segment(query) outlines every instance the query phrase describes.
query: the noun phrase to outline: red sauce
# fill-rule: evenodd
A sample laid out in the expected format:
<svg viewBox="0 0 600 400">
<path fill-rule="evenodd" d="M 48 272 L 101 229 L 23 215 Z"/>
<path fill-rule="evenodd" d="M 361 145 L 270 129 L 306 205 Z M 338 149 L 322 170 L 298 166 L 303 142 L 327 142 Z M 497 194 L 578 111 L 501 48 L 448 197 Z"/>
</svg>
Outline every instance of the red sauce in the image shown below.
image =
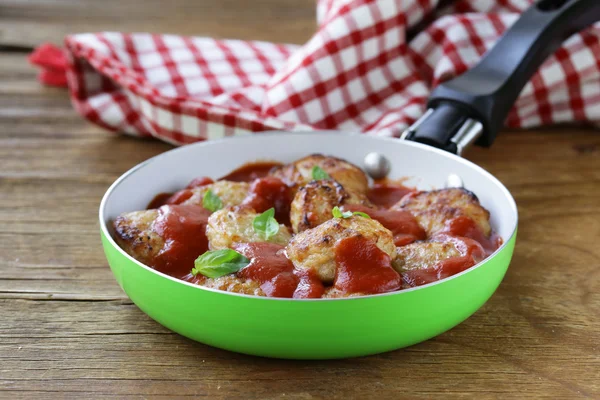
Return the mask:
<svg viewBox="0 0 600 400">
<path fill-rule="evenodd" d="M 400 276 L 391 266 L 391 257 L 378 248 L 374 242 L 361 236 L 355 236 L 340 240 L 335 246 L 336 273 L 334 287 L 346 293 L 367 293 L 372 294 L 389 292 L 400 289 L 402 281 Z"/>
<path fill-rule="evenodd" d="M 479 227 L 477 225 L 473 219 L 465 216 L 460 216 L 446 222 L 445 227 L 440 233 L 449 235 L 469 238 L 475 240 L 484 248 L 486 255 L 490 255 L 502 245 L 502 239 L 493 233 L 490 238 L 486 237 Z"/>
<path fill-rule="evenodd" d="M 168 193 L 166 192 L 164 193 L 160 193 L 153 198 L 146 208 L 149 209 L 156 209 L 166 204 L 168 199 L 172 196 L 172 193 Z"/>
<path fill-rule="evenodd" d="M 147 209 L 155 209 L 167 204 L 180 204 L 193 196 L 193 192 L 190 189 L 210 184 L 215 182 L 211 178 L 205 177 L 199 177 L 194 179 L 187 185 L 185 189 L 179 191 L 174 193 L 161 193 L 154 197 L 154 199 L 148 204 Z"/>
<path fill-rule="evenodd" d="M 419 286 L 452 276 L 469 268 L 484 259 L 501 246 L 503 240 L 493 233 L 488 239 L 471 218 L 461 216 L 447 222 L 445 228 L 430 240 L 452 241 L 461 256 L 443 260 L 432 267 L 404 272 L 401 277 L 392 267 L 390 257 L 372 242 L 361 236 L 356 236 L 340 240 L 334 247 L 336 265 L 335 288 L 347 294 L 356 293 L 372 294 L 389 292 L 406 287 Z M 151 228 L 165 240 L 165 246 L 150 263 L 152 267 L 167 274 L 199 285 L 206 278 L 200 275 L 194 276 L 190 273 L 195 259 L 208 250 L 208 240 L 205 233 L 207 222 L 210 212 L 198 205 L 180 205 L 194 194 L 191 189 L 213 183 L 212 178 L 198 177 L 190 182 L 186 188 L 174 193 L 160 193 L 149 203 L 148 209 L 159 209 L 159 216 Z M 236 244 L 235 249 L 251 260 L 249 265 L 236 273 L 239 277 L 259 282 L 264 293 L 270 297 L 297 298 L 321 298 L 325 289 L 322 283 L 312 270 L 296 269 L 285 255 L 283 246 L 271 243 Z M 360 205 L 345 205 L 343 209 L 365 212 L 392 232 L 396 246 L 403 246 L 419 240 L 427 239 L 426 233 L 409 211 L 388 210 L 405 196 L 416 192 L 398 183 L 387 181 L 379 181 L 369 190 L 368 198 L 378 208 L 370 208 Z M 244 165 L 220 179 L 241 182 L 251 182 L 249 192 L 242 204 L 252 207 L 259 213 L 273 207 L 277 221 L 289 225 L 290 206 L 293 199 L 292 189 L 279 179 L 268 175 L 272 168 L 281 164 L 273 162 L 258 162 Z"/>
<path fill-rule="evenodd" d="M 450 236 L 450 235 L 438 233 L 431 239 L 443 242 L 452 242 L 459 253 L 463 256 L 468 256 L 474 259 L 475 262 L 479 262 L 486 258 L 486 253 L 482 245 L 478 242 L 470 238 L 466 237 Z"/>
<path fill-rule="evenodd" d="M 455 257 L 444 260 L 432 267 L 421 269 L 417 269 L 405 272 L 402 274 L 402 278 L 406 286 L 411 287 L 419 286 L 434 282 L 451 276 L 463 271 L 475 265 L 475 263 L 472 257 L 464 256 L 459 257 Z"/>
<path fill-rule="evenodd" d="M 444 242 L 448 241 L 452 242 L 461 255 L 459 256 L 446 259 L 429 268 L 419 269 L 403 272 L 402 277 L 405 285 L 410 287 L 419 286 L 437 281 L 452 276 L 469 268 L 486 258 L 486 252 L 480 243 L 468 237 L 457 237 L 446 234 L 438 234 L 434 236 L 433 240 L 438 240 Z"/>
<path fill-rule="evenodd" d="M 277 221 L 286 225 L 290 226 L 290 208 L 293 197 L 291 188 L 278 178 L 269 176 L 269 177 L 260 178 L 253 181 L 251 185 L 247 196 L 241 204 L 250 206 L 256 211 L 260 213 L 265 211 L 271 207 L 275 207 L 275 217 Z"/>
<path fill-rule="evenodd" d="M 186 187 L 186 189 L 190 189 L 203 186 L 214 183 L 213 179 L 203 176 L 202 177 L 198 177 L 192 180 Z"/>
<path fill-rule="evenodd" d="M 297 269 L 294 272 L 295 275 L 299 277 L 299 282 L 294 293 L 293 298 L 301 299 L 304 298 L 321 298 L 323 294 L 325 289 L 323 284 L 315 273 L 311 270 L 303 269 L 305 270 Z"/>
<path fill-rule="evenodd" d="M 159 271 L 175 277 L 181 278 L 188 274 L 193 267 L 196 258 L 208 250 L 208 240 L 205 233 L 207 220 L 211 212 L 195 205 L 165 205 L 159 208 L 159 215 L 151 228 L 165 240 L 165 245 L 152 261 L 151 266 Z"/>
<path fill-rule="evenodd" d="M 253 280 L 261 283 L 261 288 L 268 297 L 301 298 L 320 298 L 325 290 L 319 279 L 310 271 L 295 270 L 294 266 L 285 255 L 283 246 L 271 243 L 244 243 L 235 246 L 235 250 L 251 260 L 250 264 L 236 274 L 240 277 Z"/>
<path fill-rule="evenodd" d="M 206 277 L 200 274 L 194 275 L 190 273 L 188 273 L 188 274 L 178 279 L 194 284 L 200 284 L 204 282 L 206 278 Z"/>
<path fill-rule="evenodd" d="M 273 167 L 283 165 L 278 162 L 256 162 L 245 164 L 239 168 L 238 168 L 218 180 L 226 180 L 240 182 L 250 182 L 258 178 L 265 177 Z"/>
<path fill-rule="evenodd" d="M 377 209 L 373 209 L 360 205 L 345 205 L 344 208 L 351 211 L 358 211 L 366 213 L 372 218 L 376 220 L 392 232 L 396 246 L 401 246 L 412 243 L 417 240 L 422 240 L 426 239 L 426 233 L 411 213 L 407 211 L 397 210 Z"/>
<path fill-rule="evenodd" d="M 383 208 L 389 208 L 399 201 L 407 194 L 414 192 L 415 190 L 401 185 L 397 183 L 383 181 L 381 182 L 375 182 L 368 192 L 367 196 L 372 203 Z"/>
<path fill-rule="evenodd" d="M 189 189 L 184 189 L 175 193 L 170 197 L 167 200 L 166 204 L 175 205 L 181 204 L 193 196 L 193 191 Z"/>
<path fill-rule="evenodd" d="M 193 196 L 193 192 L 188 189 L 184 189 L 174 193 L 160 193 L 148 204 L 147 209 L 155 209 L 160 207 L 164 205 L 176 205 L 182 203 Z"/>
</svg>

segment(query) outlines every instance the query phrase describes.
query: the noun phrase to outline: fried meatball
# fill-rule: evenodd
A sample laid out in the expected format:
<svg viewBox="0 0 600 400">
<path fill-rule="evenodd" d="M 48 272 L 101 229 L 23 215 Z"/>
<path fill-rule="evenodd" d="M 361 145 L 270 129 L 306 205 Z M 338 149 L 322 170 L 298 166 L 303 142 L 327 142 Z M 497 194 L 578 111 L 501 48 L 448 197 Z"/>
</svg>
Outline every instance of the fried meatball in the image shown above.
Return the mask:
<svg viewBox="0 0 600 400">
<path fill-rule="evenodd" d="M 258 214 L 251 207 L 245 207 L 230 207 L 219 210 L 211 214 L 208 220 L 208 224 L 206 230 L 206 234 L 209 240 L 209 246 L 212 250 L 228 248 L 232 248 L 234 243 L 266 242 L 263 237 L 253 230 L 253 220 Z M 280 224 L 278 233 L 267 241 L 273 243 L 282 245 L 286 245 L 292 236 L 286 226 Z"/>
<path fill-rule="evenodd" d="M 436 233 L 444 229 L 446 223 L 452 219 L 461 216 L 465 216 L 471 218 L 477 225 L 483 234 L 488 238 L 491 233 L 491 227 L 489 222 L 490 214 L 486 209 L 481 206 L 478 199 L 472 192 L 459 188 L 451 188 L 424 192 L 419 192 L 407 195 L 392 207 L 392 209 L 403 209 L 411 212 L 426 231 L 429 237 Z"/>
<path fill-rule="evenodd" d="M 415 269 L 421 269 L 435 266 L 439 262 L 449 258 L 462 256 L 456 248 L 453 242 L 416 242 L 396 249 L 396 255 L 392 261 L 392 266 L 399 273 Z"/>
<path fill-rule="evenodd" d="M 341 218 L 336 218 L 329 220 L 314 228 L 303 231 L 294 236 L 286 248 L 286 254 L 296 268 L 305 269 L 312 269 L 323 282 L 328 283 L 333 282 L 336 268 L 334 248 L 338 240 L 345 238 L 361 235 L 375 242 L 377 247 L 393 258 L 395 254 L 395 248 L 392 233 L 375 220 L 359 216 L 353 216 L 347 219 Z"/>
<path fill-rule="evenodd" d="M 313 228 L 332 218 L 332 209 L 336 206 L 341 206 L 345 204 L 353 204 L 370 205 L 368 199 L 362 194 L 356 194 L 346 191 L 340 183 L 330 179 L 326 180 L 312 181 L 305 185 L 299 188 L 292 202 L 291 207 L 290 219 L 293 230 L 296 233 Z"/>
<path fill-rule="evenodd" d="M 250 184 L 246 182 L 237 182 L 222 180 L 214 183 L 189 189 L 193 194 L 192 196 L 180 204 L 189 204 L 202 205 L 204 194 L 210 189 L 214 194 L 220 198 L 223 204 L 223 207 L 236 206 L 242 203 L 247 196 Z"/>
<path fill-rule="evenodd" d="M 211 213 L 202 207 L 195 205 L 164 205 L 158 209 L 154 209 L 123 214 L 114 221 L 115 233 L 115 238 L 122 248 L 139 261 L 159 271 L 175 277 L 183 277 L 190 271 L 194 264 L 194 260 L 201 254 L 208 250 L 208 240 L 205 233 L 207 221 Z"/>
<path fill-rule="evenodd" d="M 318 154 L 314 154 L 291 163 L 272 169 L 270 174 L 279 178 L 289 185 L 298 188 L 313 180 L 312 173 L 313 167 L 317 166 L 321 168 L 333 179 L 341 184 L 347 191 L 357 193 L 366 194 L 368 190 L 368 179 L 364 172 L 358 167 L 348 162 L 338 158 Z"/>
<path fill-rule="evenodd" d="M 125 213 L 116 218 L 114 222 L 115 238 L 120 247 L 137 260 L 145 264 L 149 264 L 152 259 L 156 256 L 163 247 L 165 243 L 164 239 L 152 230 L 152 225 L 160 213 L 157 209 L 148 210 Z"/>
<path fill-rule="evenodd" d="M 232 274 L 231 275 L 227 275 L 217 278 L 208 278 L 198 283 L 200 286 L 229 292 L 259 296 L 266 296 L 262 289 L 260 287 L 260 283 L 256 281 L 240 278 Z"/>
<path fill-rule="evenodd" d="M 334 287 L 330 287 L 325 290 L 325 291 L 322 297 L 323 298 L 340 298 L 359 297 L 369 295 L 369 293 L 347 293 Z"/>
</svg>

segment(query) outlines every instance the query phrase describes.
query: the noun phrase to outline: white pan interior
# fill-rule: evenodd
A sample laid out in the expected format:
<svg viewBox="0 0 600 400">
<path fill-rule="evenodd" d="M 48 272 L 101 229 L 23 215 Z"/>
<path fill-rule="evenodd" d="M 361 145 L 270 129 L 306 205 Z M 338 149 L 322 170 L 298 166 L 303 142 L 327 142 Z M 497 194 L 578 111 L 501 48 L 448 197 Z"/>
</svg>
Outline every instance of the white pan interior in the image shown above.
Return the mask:
<svg viewBox="0 0 600 400">
<path fill-rule="evenodd" d="M 158 193 L 176 191 L 186 186 L 194 177 L 205 176 L 217 179 L 245 163 L 260 160 L 272 160 L 287 162 L 315 153 L 331 155 L 345 159 L 361 167 L 365 155 L 374 151 L 382 153 L 391 160 L 393 166 L 389 177 L 395 179 L 407 177 L 406 185 L 426 190 L 443 187 L 449 173 L 458 174 L 463 180 L 466 188 L 478 196 L 483 206 L 491 212 L 491 225 L 506 242 L 512 236 L 517 224 L 517 210 L 514 200 L 508 191 L 498 180 L 481 168 L 452 154 L 419 144 L 400 140 L 334 132 L 318 132 L 296 133 L 273 132 L 268 133 L 194 144 L 178 148 L 148 160 L 129 171 L 113 184 L 103 199 L 100 210 L 100 218 L 103 223 L 102 229 L 108 234 L 107 227 L 120 213 L 144 209 L 152 198 Z"/>
</svg>

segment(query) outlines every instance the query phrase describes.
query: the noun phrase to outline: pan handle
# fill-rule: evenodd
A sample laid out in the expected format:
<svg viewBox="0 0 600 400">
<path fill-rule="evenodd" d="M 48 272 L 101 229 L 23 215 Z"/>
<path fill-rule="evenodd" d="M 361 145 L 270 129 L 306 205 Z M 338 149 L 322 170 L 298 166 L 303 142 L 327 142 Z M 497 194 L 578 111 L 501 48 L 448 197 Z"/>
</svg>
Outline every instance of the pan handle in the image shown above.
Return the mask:
<svg viewBox="0 0 600 400">
<path fill-rule="evenodd" d="M 461 75 L 440 85 L 434 89 L 428 101 L 428 112 L 403 134 L 402 138 L 427 144 L 460 154 L 464 147 L 474 142 L 479 145 L 487 147 L 491 145 L 514 103 L 525 85 L 546 59 L 555 52 L 568 37 L 582 30 L 600 19 L 600 0 L 540 0 L 523 13 L 519 18 L 473 68 Z"/>
</svg>

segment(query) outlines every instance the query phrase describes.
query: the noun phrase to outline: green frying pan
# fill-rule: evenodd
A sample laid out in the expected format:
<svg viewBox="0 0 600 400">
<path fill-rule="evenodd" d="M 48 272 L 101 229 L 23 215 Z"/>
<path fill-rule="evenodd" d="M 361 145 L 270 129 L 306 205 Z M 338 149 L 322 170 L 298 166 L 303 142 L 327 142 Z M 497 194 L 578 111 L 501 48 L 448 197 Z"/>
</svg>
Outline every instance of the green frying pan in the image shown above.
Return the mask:
<svg viewBox="0 0 600 400">
<path fill-rule="evenodd" d="M 101 204 L 100 219 L 103 244 L 111 268 L 119 284 L 137 306 L 158 322 L 172 330 L 200 342 L 233 351 L 264 356 L 288 358 L 336 358 L 371 354 L 407 346 L 430 338 L 456 325 L 472 314 L 492 295 L 505 273 L 510 261 L 516 238 L 517 208 L 510 194 L 499 181 L 479 167 L 455 155 L 418 143 L 356 135 L 324 133 L 289 133 L 279 132 L 194 144 L 176 149 L 153 158 L 132 169 L 116 181 L 107 192 Z M 110 222 L 121 213 L 143 209 L 156 193 L 175 190 L 184 186 L 199 173 L 214 177 L 222 176 L 244 163 L 263 159 L 289 162 L 317 151 L 337 156 L 359 165 L 366 153 L 379 152 L 393 162 L 390 178 L 415 177 L 406 183 L 421 189 L 443 187 L 447 174 L 451 172 L 461 177 L 466 187 L 477 194 L 481 202 L 492 214 L 491 224 L 506 242 L 500 249 L 481 264 L 445 280 L 417 288 L 386 294 L 344 299 L 295 300 L 246 296 L 204 288 L 178 280 L 147 267 L 126 254 L 111 237 Z"/>
<path fill-rule="evenodd" d="M 490 146 L 499 126 L 522 87 L 544 59 L 571 33 L 599 19 L 600 2 L 593 0 L 543 0 L 526 12 L 522 17 L 473 70 L 437 89 L 429 102 L 430 111 L 405 133 L 403 140 L 328 132 L 260 134 L 195 144 L 172 150 L 142 163 L 124 174 L 108 189 L 101 203 L 99 216 L 102 240 L 107 259 L 118 283 L 137 306 L 160 324 L 187 337 L 206 344 L 238 352 L 269 357 L 304 359 L 322 359 L 361 356 L 397 349 L 429 339 L 459 324 L 485 303 L 499 285 L 509 265 L 517 234 L 517 208 L 509 192 L 498 180 L 481 168 L 455 155 L 472 142 Z M 475 266 L 449 278 L 416 288 L 391 293 L 353 298 L 301 300 L 256 297 L 213 290 L 181 281 L 151 269 L 132 258 L 117 245 L 111 235 L 111 221 L 124 212 L 144 209 L 156 193 L 178 190 L 198 175 L 220 177 L 245 163 L 260 160 L 288 162 L 316 152 L 336 156 L 361 166 L 366 154 L 376 152 L 391 161 L 390 178 L 411 177 L 407 184 L 425 190 L 442 187 L 449 173 L 456 174 L 490 212 L 492 226 L 505 242 L 492 256 Z M 465 76 L 477 84 L 465 85 Z"/>
</svg>

